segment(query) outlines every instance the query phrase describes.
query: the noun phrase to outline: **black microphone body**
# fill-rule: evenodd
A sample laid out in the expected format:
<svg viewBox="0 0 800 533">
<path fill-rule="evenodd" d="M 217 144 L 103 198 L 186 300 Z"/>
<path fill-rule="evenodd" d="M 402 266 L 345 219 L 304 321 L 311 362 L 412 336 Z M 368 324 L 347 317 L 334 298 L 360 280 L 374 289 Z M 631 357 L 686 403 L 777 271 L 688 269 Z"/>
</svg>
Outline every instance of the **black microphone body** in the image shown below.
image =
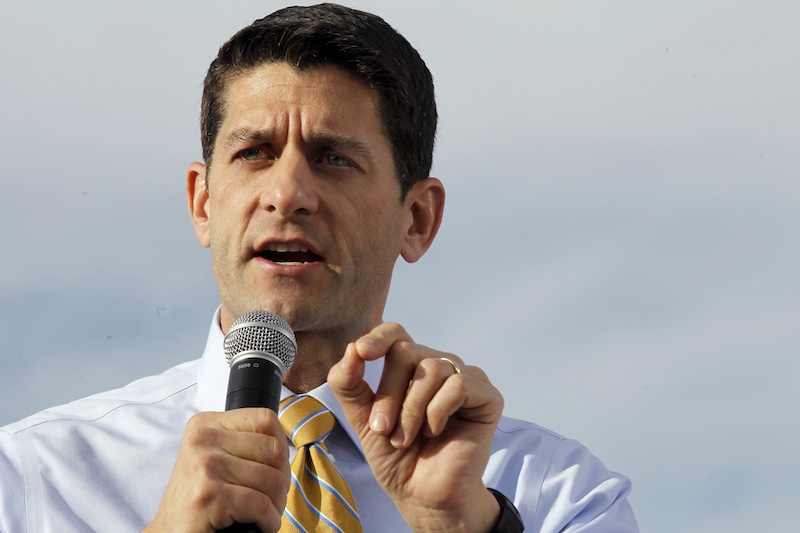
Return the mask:
<svg viewBox="0 0 800 533">
<path fill-rule="evenodd" d="M 226 411 L 234 409 L 250 407 L 266 407 L 277 413 L 280 400 L 280 395 L 283 376 L 281 370 L 272 360 L 251 354 L 240 357 L 231 364 L 228 389 L 225 407 Z"/>
<path fill-rule="evenodd" d="M 217 533 L 262 533 L 256 524 L 247 524 L 235 523 L 221 530 L 217 530 Z"/>
<path fill-rule="evenodd" d="M 255 311 L 241 316 L 234 322 L 226 335 L 224 344 L 226 357 L 231 368 L 225 407 L 226 411 L 234 409 L 250 407 L 266 407 L 277 413 L 280 399 L 283 376 L 292 364 L 297 350 L 296 340 L 290 326 L 280 316 L 264 311 Z M 235 523 L 230 526 L 218 531 L 218 533 L 261 533 L 256 524 L 245 524 Z"/>
</svg>

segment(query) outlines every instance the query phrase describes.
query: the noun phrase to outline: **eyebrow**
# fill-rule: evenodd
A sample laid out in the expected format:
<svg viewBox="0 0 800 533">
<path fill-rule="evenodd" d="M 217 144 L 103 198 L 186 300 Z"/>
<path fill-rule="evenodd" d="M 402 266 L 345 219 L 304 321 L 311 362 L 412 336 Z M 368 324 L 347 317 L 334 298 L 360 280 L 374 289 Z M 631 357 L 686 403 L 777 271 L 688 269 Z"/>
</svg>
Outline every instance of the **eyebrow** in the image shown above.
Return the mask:
<svg viewBox="0 0 800 533">
<path fill-rule="evenodd" d="M 248 128 L 244 127 L 233 130 L 223 139 L 223 146 L 229 150 L 237 149 L 243 144 L 249 144 L 253 142 L 264 142 L 273 139 L 277 136 L 277 132 L 274 130 L 261 130 Z"/>
<path fill-rule="evenodd" d="M 312 136 L 312 144 L 319 146 L 324 146 L 339 150 L 346 152 L 354 152 L 367 160 L 370 164 L 374 162 L 373 154 L 369 147 L 363 143 L 350 137 L 340 135 L 332 133 L 322 133 Z"/>
<path fill-rule="evenodd" d="M 354 152 L 364 158 L 370 163 L 374 163 L 374 155 L 368 146 L 362 142 L 350 137 L 330 132 L 320 132 L 313 135 L 308 145 L 319 147 L 327 147 L 348 152 Z M 223 139 L 223 145 L 230 150 L 234 150 L 243 144 L 250 144 L 254 142 L 268 142 L 279 136 L 278 132 L 273 129 L 255 129 L 244 127 L 232 131 Z"/>
</svg>

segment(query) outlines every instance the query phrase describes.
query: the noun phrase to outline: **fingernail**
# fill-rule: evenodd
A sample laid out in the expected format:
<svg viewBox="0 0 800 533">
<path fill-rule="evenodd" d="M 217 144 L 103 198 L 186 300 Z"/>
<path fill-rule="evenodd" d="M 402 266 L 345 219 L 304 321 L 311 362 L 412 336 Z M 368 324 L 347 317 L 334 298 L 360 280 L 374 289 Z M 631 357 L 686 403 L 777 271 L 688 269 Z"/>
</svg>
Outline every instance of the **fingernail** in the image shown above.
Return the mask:
<svg viewBox="0 0 800 533">
<path fill-rule="evenodd" d="M 386 417 L 380 412 L 376 412 L 371 416 L 370 426 L 373 431 L 379 432 L 383 432 L 387 429 L 388 425 L 388 421 Z"/>
<path fill-rule="evenodd" d="M 395 429 L 390 438 L 390 443 L 396 448 L 401 448 L 404 444 L 405 436 L 401 426 L 398 425 Z"/>
</svg>

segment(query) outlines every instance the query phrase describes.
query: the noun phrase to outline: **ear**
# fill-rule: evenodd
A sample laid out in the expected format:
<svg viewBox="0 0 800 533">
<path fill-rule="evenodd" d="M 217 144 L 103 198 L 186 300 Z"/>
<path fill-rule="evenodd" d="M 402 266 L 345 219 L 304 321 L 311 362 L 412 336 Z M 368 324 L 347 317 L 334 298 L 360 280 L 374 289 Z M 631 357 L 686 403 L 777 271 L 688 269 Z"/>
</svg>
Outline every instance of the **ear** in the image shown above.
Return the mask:
<svg viewBox="0 0 800 533">
<path fill-rule="evenodd" d="M 202 246 L 208 248 L 210 245 L 210 213 L 209 196 L 206 184 L 206 178 L 207 168 L 204 164 L 197 162 L 190 163 L 187 173 L 187 182 L 186 187 L 188 207 L 197 239 Z"/>
<path fill-rule="evenodd" d="M 420 259 L 428 249 L 432 243 L 442 222 L 445 199 L 445 192 L 443 184 L 436 178 L 430 177 L 415 183 L 406 197 L 405 206 L 408 219 L 407 229 L 402 242 L 401 255 L 407 262 L 412 263 Z"/>
</svg>

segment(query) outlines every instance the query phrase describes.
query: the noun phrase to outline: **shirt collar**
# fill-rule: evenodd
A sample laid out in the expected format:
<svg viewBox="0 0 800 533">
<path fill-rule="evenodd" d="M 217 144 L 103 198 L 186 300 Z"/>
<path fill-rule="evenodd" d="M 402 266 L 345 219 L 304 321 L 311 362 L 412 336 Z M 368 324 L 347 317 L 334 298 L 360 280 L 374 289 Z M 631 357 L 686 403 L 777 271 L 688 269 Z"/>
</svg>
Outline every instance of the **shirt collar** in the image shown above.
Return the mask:
<svg viewBox="0 0 800 533">
<path fill-rule="evenodd" d="M 228 383 L 229 369 L 224 353 L 224 334 L 221 329 L 220 322 L 220 307 L 213 316 L 204 353 L 200 363 L 198 374 L 198 391 L 202 411 L 224 411 Z M 307 393 L 318 400 L 330 410 L 363 456 L 363 451 L 357 434 L 348 422 L 342 407 L 326 382 Z M 380 359 L 366 364 L 365 380 L 374 391 L 378 386 L 383 370 L 384 360 Z M 295 393 L 282 386 L 281 400 Z"/>
<path fill-rule="evenodd" d="M 229 368 L 224 353 L 224 336 L 220 324 L 220 316 L 221 308 L 217 308 L 212 319 L 205 349 L 198 371 L 198 388 L 201 410 L 206 411 L 224 411 L 228 384 Z"/>
</svg>

